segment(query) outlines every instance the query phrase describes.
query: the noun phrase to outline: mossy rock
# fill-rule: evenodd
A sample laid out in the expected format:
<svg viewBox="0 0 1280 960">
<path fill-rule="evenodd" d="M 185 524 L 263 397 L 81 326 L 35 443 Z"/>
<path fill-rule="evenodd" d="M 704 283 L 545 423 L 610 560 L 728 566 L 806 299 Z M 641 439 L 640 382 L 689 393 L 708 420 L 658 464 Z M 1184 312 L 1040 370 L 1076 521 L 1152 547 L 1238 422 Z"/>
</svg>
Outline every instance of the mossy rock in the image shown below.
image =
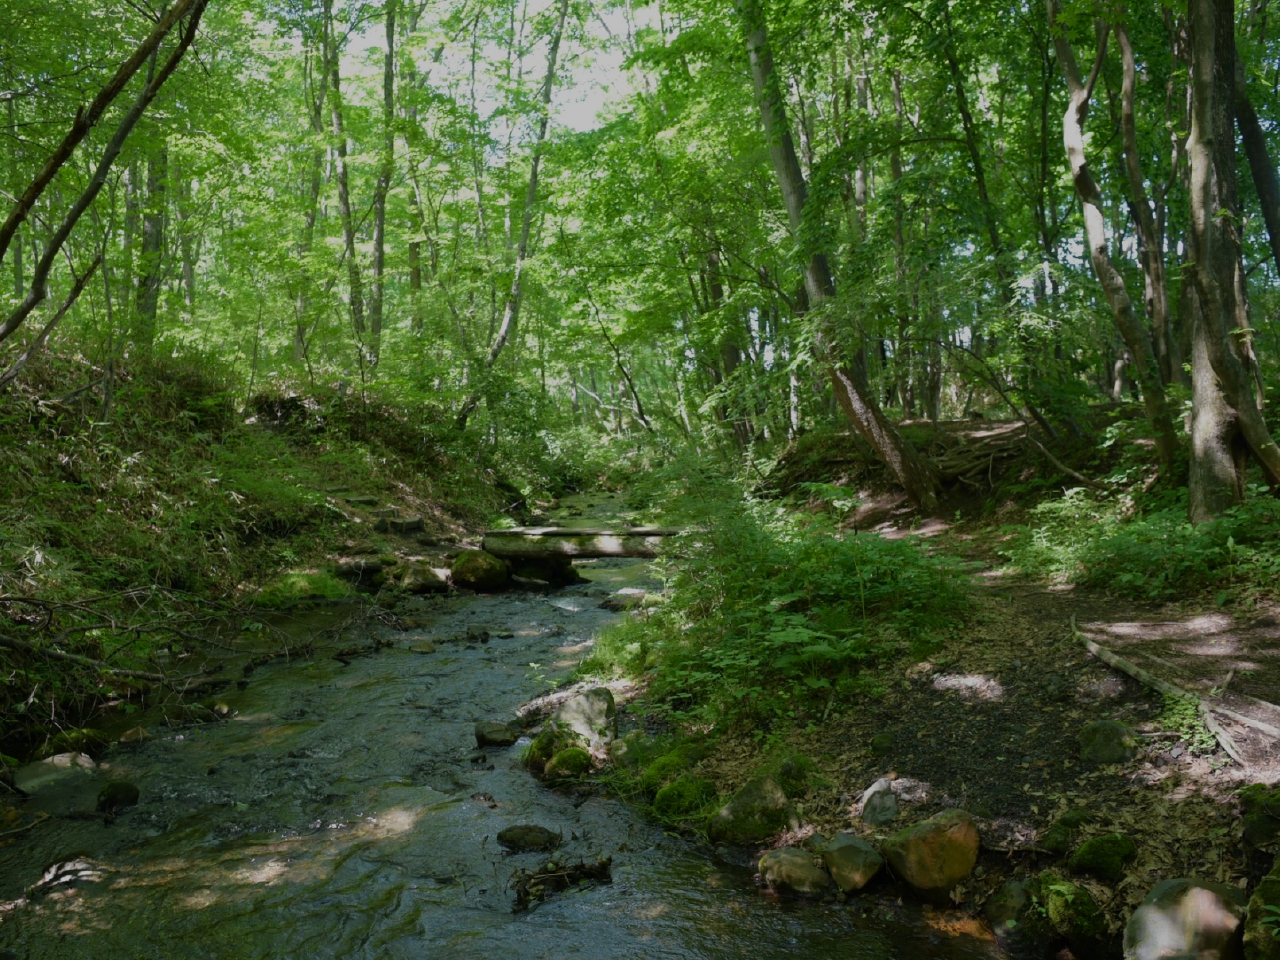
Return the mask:
<svg viewBox="0 0 1280 960">
<path fill-rule="evenodd" d="M 1041 877 L 1039 887 L 1040 902 L 1053 929 L 1064 938 L 1077 956 L 1088 957 L 1104 956 L 1108 952 L 1105 946 L 1109 938 L 1107 926 L 1101 910 L 1086 887 L 1051 875 Z"/>
<path fill-rule="evenodd" d="M 873 736 L 870 742 L 870 746 L 871 752 L 874 757 L 882 759 L 888 756 L 892 751 L 895 741 L 894 734 L 890 732 L 885 732 Z"/>
<path fill-rule="evenodd" d="M 1248 911 L 1244 929 L 1244 948 L 1246 960 L 1280 960 L 1280 926 L 1275 925 L 1280 919 L 1280 858 L 1277 858 L 1270 873 L 1259 883 L 1248 903 Z"/>
<path fill-rule="evenodd" d="M 1243 838 L 1245 842 L 1255 847 L 1268 846 L 1280 838 L 1280 788 L 1270 789 L 1258 783 L 1247 787 L 1240 791 L 1241 802 L 1244 810 L 1244 831 Z"/>
<path fill-rule="evenodd" d="M 454 559 L 451 569 L 452 580 L 455 586 L 482 592 L 499 591 L 507 586 L 509 578 L 508 566 L 505 561 L 482 550 L 469 550 L 460 554 Z"/>
<path fill-rule="evenodd" d="M 1097 764 L 1110 764 L 1126 762 L 1136 756 L 1136 742 L 1128 728 L 1122 723 L 1112 720 L 1099 720 L 1086 725 L 1078 735 L 1081 759 L 1088 763 Z"/>
<path fill-rule="evenodd" d="M 792 798 L 801 797 L 808 792 L 811 779 L 816 769 L 815 763 L 808 757 L 798 752 L 793 752 L 782 757 L 771 764 L 767 772 L 776 780 L 788 797 Z"/>
<path fill-rule="evenodd" d="M 349 584 L 329 570 L 292 570 L 268 580 L 252 598 L 253 606 L 270 609 L 276 609 L 292 607 L 302 603 L 318 600 L 328 602 L 344 599 L 351 596 L 353 592 Z"/>
<path fill-rule="evenodd" d="M 760 842 L 788 828 L 799 826 L 795 813 L 780 785 L 770 777 L 762 777 L 746 783 L 708 822 L 708 836 L 714 842 L 732 844 L 747 844 Z"/>
<path fill-rule="evenodd" d="M 546 763 L 543 774 L 544 779 L 550 781 L 560 781 L 578 779 L 593 770 L 593 762 L 590 754 L 580 747 L 569 747 L 558 752 Z"/>
<path fill-rule="evenodd" d="M 640 785 L 647 795 L 653 796 L 665 785 L 679 777 L 705 756 L 705 750 L 691 744 L 682 744 L 662 755 L 657 757 L 647 764 L 640 779 Z"/>
<path fill-rule="evenodd" d="M 1136 845 L 1130 837 L 1121 833 L 1112 833 L 1090 839 L 1080 846 L 1070 858 L 1068 865 L 1072 871 L 1089 875 L 1110 883 L 1118 882 L 1123 876 L 1125 866 L 1136 857 Z"/>
<path fill-rule="evenodd" d="M 571 734 L 567 734 L 552 723 L 548 723 L 543 729 L 530 743 L 521 756 L 521 763 L 536 775 L 541 775 L 552 758 L 562 751 L 572 747 L 581 746 Z"/>
<path fill-rule="evenodd" d="M 716 795 L 714 784 L 704 779 L 685 775 L 679 777 L 658 790 L 652 804 L 653 813 L 661 819 L 672 820 L 684 819 L 697 815 Z"/>
</svg>

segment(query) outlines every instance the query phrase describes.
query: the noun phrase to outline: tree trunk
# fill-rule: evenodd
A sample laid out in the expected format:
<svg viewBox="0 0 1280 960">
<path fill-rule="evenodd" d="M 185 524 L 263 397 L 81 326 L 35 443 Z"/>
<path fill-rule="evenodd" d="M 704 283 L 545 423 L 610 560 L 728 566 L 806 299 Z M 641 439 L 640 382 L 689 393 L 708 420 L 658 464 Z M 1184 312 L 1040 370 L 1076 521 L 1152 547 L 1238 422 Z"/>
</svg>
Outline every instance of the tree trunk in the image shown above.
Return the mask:
<svg viewBox="0 0 1280 960">
<path fill-rule="evenodd" d="M 556 65 L 569 7 L 569 0 L 561 0 L 556 23 L 549 47 L 547 66 L 541 93 L 540 118 L 533 149 L 524 205 L 520 237 L 517 246 L 511 287 L 506 300 L 502 321 L 484 363 L 482 381 L 488 374 L 516 327 L 523 294 L 522 273 L 527 258 L 532 224 L 536 206 L 540 162 L 549 122 L 549 108 L 556 76 Z M 456 430 L 465 430 L 468 420 L 483 396 L 483 381 L 480 388 L 473 391 L 463 403 L 455 423 Z"/>
<path fill-rule="evenodd" d="M 1191 124 L 1187 147 L 1190 175 L 1189 195 L 1191 230 L 1188 273 L 1198 295 L 1202 314 L 1204 351 L 1227 404 L 1233 409 L 1242 436 L 1274 488 L 1280 484 L 1280 452 L 1263 419 L 1250 339 L 1241 252 L 1235 173 L 1234 107 L 1235 56 L 1233 0 L 1188 0 L 1188 20 L 1192 50 Z M 1236 458 L 1235 489 L 1243 489 L 1241 458 Z M 1221 503 L 1228 498 L 1205 493 L 1200 499 Z"/>
<path fill-rule="evenodd" d="M 369 362 L 371 355 L 366 340 L 366 326 L 362 276 L 356 252 L 354 225 L 350 197 L 347 142 L 345 134 L 340 85 L 340 55 L 334 30 L 332 11 L 332 0 L 324 0 L 324 16 L 325 58 L 330 74 L 330 124 L 338 160 L 337 169 L 339 211 L 344 240 L 349 289 L 349 306 L 352 325 L 361 355 L 362 362 Z"/>
<path fill-rule="evenodd" d="M 1114 29 L 1122 57 L 1121 127 L 1126 171 L 1131 195 L 1131 208 L 1140 238 L 1140 257 L 1145 279 L 1147 308 L 1151 323 L 1153 346 L 1162 381 L 1165 385 L 1180 381 L 1181 358 L 1178 354 L 1176 341 L 1171 334 L 1170 309 L 1164 257 L 1164 241 L 1147 193 L 1138 150 L 1135 109 L 1136 59 L 1125 25 L 1117 24 Z"/>
<path fill-rule="evenodd" d="M 142 243 L 140 251 L 135 309 L 136 313 L 135 343 L 144 350 L 149 350 L 155 340 L 158 299 L 164 271 L 167 161 L 167 150 L 162 144 L 157 154 L 147 160 L 147 192 L 142 220 Z"/>
<path fill-rule="evenodd" d="M 911 501 L 923 510 L 936 509 L 939 479 L 935 470 L 901 435 L 880 409 L 867 376 L 862 353 L 854 364 L 844 364 L 823 309 L 835 292 L 826 254 L 812 250 L 805 265 L 804 286 L 810 311 L 817 314 L 819 348 L 828 369 L 836 400 L 859 434 L 865 438 L 903 487 Z M 772 162 L 793 233 L 800 235 L 808 189 L 795 150 L 772 57 L 762 0 L 738 0 L 737 11 L 744 32 L 760 114 Z"/>
<path fill-rule="evenodd" d="M 394 167 L 394 119 L 395 113 L 394 90 L 394 69 L 396 0 L 387 0 L 385 14 L 386 51 L 384 58 L 383 85 L 383 139 L 381 163 L 374 196 L 373 276 L 369 306 L 369 346 L 371 362 L 376 364 L 379 358 L 383 323 L 384 293 L 386 202 Z"/>
<path fill-rule="evenodd" d="M 1257 114 L 1248 96 L 1243 64 L 1237 62 L 1235 70 L 1234 108 L 1237 122 L 1266 227 L 1273 257 L 1280 272 L 1280 182 L 1269 156 L 1265 134 Z"/>
<path fill-rule="evenodd" d="M 1089 168 L 1085 153 L 1085 122 L 1093 89 L 1105 55 L 1106 32 L 1098 30 L 1098 55 L 1087 82 L 1082 77 L 1066 35 L 1056 22 L 1061 0 L 1047 0 L 1048 15 L 1059 61 L 1068 85 L 1069 103 L 1063 117 L 1063 141 L 1075 189 L 1081 200 L 1090 259 L 1112 313 L 1114 322 L 1129 351 L 1142 392 L 1142 399 L 1155 436 L 1156 450 L 1162 464 L 1171 465 L 1176 457 L 1178 446 L 1149 332 L 1135 314 L 1122 277 L 1111 261 L 1100 193 Z"/>
</svg>

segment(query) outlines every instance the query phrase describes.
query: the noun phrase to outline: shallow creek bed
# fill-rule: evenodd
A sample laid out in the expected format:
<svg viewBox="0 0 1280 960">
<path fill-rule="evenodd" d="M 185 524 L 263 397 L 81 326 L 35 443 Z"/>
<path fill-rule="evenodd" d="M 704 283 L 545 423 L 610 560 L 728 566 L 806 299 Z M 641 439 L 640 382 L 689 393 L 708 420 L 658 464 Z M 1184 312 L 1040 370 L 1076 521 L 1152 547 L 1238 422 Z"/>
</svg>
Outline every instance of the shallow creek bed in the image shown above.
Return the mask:
<svg viewBox="0 0 1280 960">
<path fill-rule="evenodd" d="M 95 770 L 69 770 L 12 813 L 9 821 L 35 824 L 0 839 L 0 958 L 167 958 L 527 958 L 580 956 L 596 958 L 960 958 L 996 956 L 996 948 L 975 927 L 942 914 L 924 914 L 886 899 L 824 904 L 778 901 L 757 888 L 750 869 L 718 859 L 711 849 L 664 833 L 621 802 L 602 794 L 570 795 L 540 786 L 518 763 L 522 746 L 476 750 L 473 727 L 477 720 L 513 720 L 520 706 L 563 679 L 599 631 L 619 615 L 601 608 L 602 599 L 624 587 L 655 587 L 642 560 L 604 559 L 580 564 L 589 582 L 558 591 L 449 598 L 422 608 L 418 628 L 405 633 L 367 622 L 322 645 L 306 658 L 260 666 L 246 686 L 221 695 L 233 713 L 225 722 L 155 730 L 148 741 L 114 747 Z M 540 824 L 561 834 L 560 862 L 611 860 L 612 881 L 558 892 L 530 910 L 513 914 L 514 887 L 548 860 L 545 853 L 510 854 L 495 841 L 499 830 L 518 823 Z M 108 825 L 89 817 L 103 784 L 118 779 L 138 785 L 141 798 Z M 336 659 L 334 651 L 389 642 L 373 655 Z"/>
</svg>

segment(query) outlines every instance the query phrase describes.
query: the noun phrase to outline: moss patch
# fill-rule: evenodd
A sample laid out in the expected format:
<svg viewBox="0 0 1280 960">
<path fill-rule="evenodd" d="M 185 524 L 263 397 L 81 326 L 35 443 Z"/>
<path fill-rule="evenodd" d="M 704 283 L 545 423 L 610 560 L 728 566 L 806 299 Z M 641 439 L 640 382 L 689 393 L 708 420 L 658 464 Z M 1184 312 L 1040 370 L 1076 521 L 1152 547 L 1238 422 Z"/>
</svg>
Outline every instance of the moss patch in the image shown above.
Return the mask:
<svg viewBox="0 0 1280 960">
<path fill-rule="evenodd" d="M 1108 882 L 1116 882 L 1122 878 L 1125 865 L 1132 860 L 1136 854 L 1136 846 L 1133 840 L 1125 834 L 1112 833 L 1090 839 L 1080 846 L 1071 857 L 1069 861 L 1069 868 L 1076 872 L 1086 874 Z"/>
<path fill-rule="evenodd" d="M 318 600 L 331 601 L 344 599 L 352 594 L 350 585 L 340 580 L 329 571 L 313 569 L 302 569 L 288 571 L 268 581 L 253 598 L 254 606 L 271 609 L 285 608 L 301 602 Z"/>
<path fill-rule="evenodd" d="M 689 776 L 681 776 L 657 791 L 652 806 L 653 813 L 659 818 L 671 820 L 687 818 L 695 815 L 717 796 L 714 785 L 709 781 Z"/>
</svg>

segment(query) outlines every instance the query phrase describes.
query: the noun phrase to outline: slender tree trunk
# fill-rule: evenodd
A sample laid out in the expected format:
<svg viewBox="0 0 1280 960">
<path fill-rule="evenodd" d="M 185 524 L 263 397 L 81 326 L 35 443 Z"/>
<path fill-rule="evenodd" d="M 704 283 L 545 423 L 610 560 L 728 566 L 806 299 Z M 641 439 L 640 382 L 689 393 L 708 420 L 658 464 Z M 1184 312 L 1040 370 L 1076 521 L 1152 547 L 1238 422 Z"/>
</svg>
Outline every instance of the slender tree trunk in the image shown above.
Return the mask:
<svg viewBox="0 0 1280 960">
<path fill-rule="evenodd" d="M 1131 195 L 1130 207 L 1139 233 L 1139 251 L 1145 279 L 1147 311 L 1151 321 L 1153 347 L 1163 383 L 1170 384 L 1180 380 L 1181 359 L 1171 330 L 1170 307 L 1164 257 L 1164 240 L 1147 193 L 1138 147 L 1135 108 L 1136 60 L 1126 27 L 1117 23 L 1114 30 L 1122 58 L 1121 127 L 1126 171 Z"/>
<path fill-rule="evenodd" d="M 1088 80 L 1082 78 L 1073 52 L 1064 32 L 1057 23 L 1060 0 L 1047 0 L 1048 13 L 1058 58 L 1068 86 L 1069 103 L 1063 117 L 1063 141 L 1075 189 L 1081 200 L 1090 259 L 1112 313 L 1114 322 L 1130 353 L 1141 389 L 1144 405 L 1155 436 L 1156 449 L 1162 464 L 1171 465 L 1176 457 L 1178 445 L 1149 331 L 1135 314 L 1122 277 L 1111 261 L 1101 196 L 1088 165 L 1085 152 L 1085 122 L 1093 89 L 1105 55 L 1106 31 L 1098 30 L 1098 55 Z"/>
<path fill-rule="evenodd" d="M 394 75 L 396 0 L 387 0 L 385 14 L 386 50 L 384 60 L 383 85 L 383 139 L 381 163 L 374 196 L 373 274 L 369 306 L 370 359 L 376 364 L 380 355 L 385 289 L 385 246 L 386 202 L 394 169 L 395 127 Z"/>
<path fill-rule="evenodd" d="M 868 379 L 862 354 L 854 364 L 844 365 L 829 322 L 822 316 L 824 307 L 834 296 L 834 286 L 825 254 L 814 250 L 805 264 L 804 283 L 810 311 L 818 314 L 820 348 L 828 369 L 837 401 L 858 432 L 867 440 L 907 493 L 910 500 L 924 510 L 936 509 L 939 480 L 933 467 L 906 441 L 880 409 Z M 800 234 L 808 192 L 788 126 L 779 80 L 774 68 L 762 0 L 738 0 L 737 12 L 743 27 L 759 109 L 772 162 L 793 232 Z"/>
<path fill-rule="evenodd" d="M 325 57 L 330 76 L 330 125 L 336 151 L 339 211 L 344 240 L 349 289 L 349 307 L 353 329 L 363 361 L 371 360 L 369 347 L 366 341 L 366 323 L 362 276 L 355 246 L 355 234 L 350 195 L 348 161 L 348 147 L 345 134 L 339 70 L 340 53 L 334 31 L 331 0 L 324 0 L 324 17 Z"/>
<path fill-rule="evenodd" d="M 506 300 L 501 324 L 488 354 L 485 359 L 482 377 L 487 375 L 516 328 L 523 295 L 523 270 L 527 258 L 532 224 L 537 203 L 538 178 L 543 147 L 549 123 L 549 108 L 555 81 L 558 56 L 569 7 L 569 0 L 560 0 L 556 24 L 549 47 L 547 66 L 540 98 L 540 117 L 531 159 L 531 167 L 526 191 L 520 236 L 517 246 L 511 287 Z M 483 396 L 483 389 L 476 389 L 464 401 L 455 423 L 456 430 L 465 430 L 468 420 Z"/>
<path fill-rule="evenodd" d="M 157 153 L 147 160 L 147 192 L 142 220 L 142 243 L 140 252 L 138 282 L 135 305 L 136 319 L 135 344 L 148 351 L 155 340 L 158 299 L 164 272 L 167 165 L 167 148 L 162 144 Z"/>
<path fill-rule="evenodd" d="M 1258 116 L 1248 96 L 1243 64 L 1237 61 L 1235 72 L 1234 106 L 1236 119 L 1266 227 L 1273 257 L 1280 272 L 1280 182 L 1269 156 L 1266 137 Z"/>
<path fill-rule="evenodd" d="M 1241 437 L 1255 456 L 1273 487 L 1280 485 L 1280 448 L 1271 436 L 1261 412 L 1259 391 L 1250 339 L 1241 252 L 1235 173 L 1235 56 L 1233 0 L 1188 0 L 1188 21 L 1192 51 L 1192 93 L 1191 126 L 1187 146 L 1190 174 L 1191 243 L 1188 273 L 1198 295 L 1203 348 L 1227 404 L 1234 413 Z M 1194 519 L 1208 519 L 1213 505 L 1228 499 L 1217 492 L 1199 489 L 1191 494 L 1202 513 Z M 1235 428 L 1224 416 L 1212 419 L 1206 414 L 1198 425 L 1225 438 Z M 1243 490 L 1242 458 L 1237 457 L 1232 500 Z M 1216 477 L 1214 471 L 1204 470 L 1203 476 Z"/>
<path fill-rule="evenodd" d="M 299 362 L 305 359 L 307 351 L 307 339 L 311 324 L 311 297 L 313 280 L 310 267 L 310 259 L 319 212 L 321 189 L 323 183 L 326 151 L 322 144 L 325 131 L 324 109 L 327 101 L 330 75 L 328 64 L 328 44 L 322 42 L 319 54 L 321 61 L 318 72 L 313 67 L 314 50 L 308 56 L 306 62 L 305 86 L 309 121 L 314 139 L 302 233 L 299 242 L 299 283 L 295 304 L 295 316 L 293 346 L 294 359 Z"/>
</svg>

